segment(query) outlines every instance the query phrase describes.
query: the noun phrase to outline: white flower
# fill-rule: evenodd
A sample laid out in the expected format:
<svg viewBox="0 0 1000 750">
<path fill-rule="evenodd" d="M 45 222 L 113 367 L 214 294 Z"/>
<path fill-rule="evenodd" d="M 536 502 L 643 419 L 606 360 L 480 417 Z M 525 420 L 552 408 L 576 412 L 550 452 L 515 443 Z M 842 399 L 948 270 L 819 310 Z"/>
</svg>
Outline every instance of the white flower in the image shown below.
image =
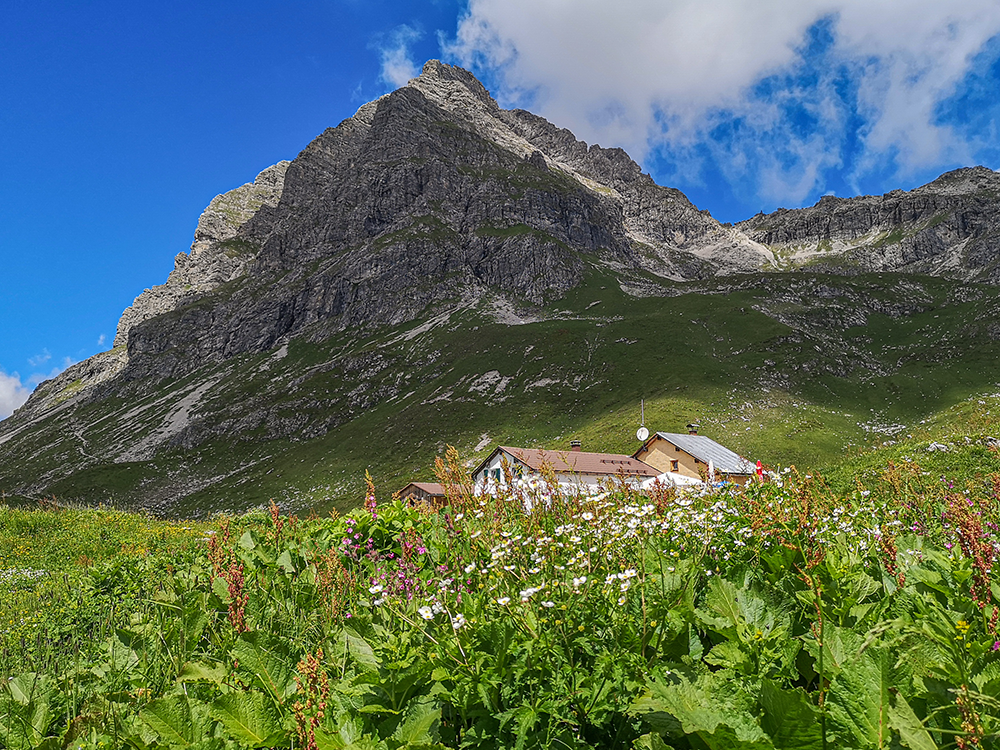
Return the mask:
<svg viewBox="0 0 1000 750">
<path fill-rule="evenodd" d="M 469 574 L 476 570 L 476 563 L 473 562 L 464 568 L 464 573 Z"/>
<path fill-rule="evenodd" d="M 581 577 L 573 579 L 573 587 L 578 588 L 587 582 L 587 576 L 581 576 Z"/>
<path fill-rule="evenodd" d="M 530 587 L 526 589 L 521 591 L 520 591 L 519 595 L 522 602 L 526 602 L 536 593 L 542 589 L 540 588 Z"/>
<path fill-rule="evenodd" d="M 620 584 L 620 589 L 623 593 L 628 591 L 630 587 L 631 583 L 630 581 L 626 580 Z"/>
<path fill-rule="evenodd" d="M 510 598 L 505 596 L 506 597 L 501 597 L 497 599 L 497 603 L 501 606 L 505 606 L 510 602 Z"/>
<path fill-rule="evenodd" d="M 370 587 L 369 590 L 370 593 L 375 594 L 380 593 L 384 588 L 382 584 L 375 584 Z"/>
<path fill-rule="evenodd" d="M 618 603 L 620 605 L 624 605 L 626 601 L 626 597 L 624 595 L 620 597 L 619 596 Z"/>
<path fill-rule="evenodd" d="M 541 606 L 547 608 L 551 608 L 555 606 L 554 602 L 550 601 L 543 601 L 542 603 L 541 601 Z"/>
<path fill-rule="evenodd" d="M 434 612 L 430 606 L 423 606 L 418 609 L 418 613 L 423 619 L 427 620 L 431 620 L 434 616 Z"/>
<path fill-rule="evenodd" d="M 590 512 L 588 511 L 583 513 L 581 517 L 585 520 L 589 521 L 593 519 L 594 515 Z"/>
<path fill-rule="evenodd" d="M 619 578 L 624 580 L 634 577 L 638 574 L 637 573 L 636 569 L 628 569 L 619 574 Z"/>
<path fill-rule="evenodd" d="M 435 601 L 432 606 L 432 612 L 435 614 L 439 614 L 445 612 L 445 608 L 440 603 Z"/>
<path fill-rule="evenodd" d="M 458 630 L 467 624 L 466 618 L 460 613 L 459 613 L 454 616 L 452 623 L 453 630 Z"/>
<path fill-rule="evenodd" d="M 380 606 L 385 602 L 385 598 L 378 598 L 373 601 L 373 605 L 376 606 Z"/>
</svg>

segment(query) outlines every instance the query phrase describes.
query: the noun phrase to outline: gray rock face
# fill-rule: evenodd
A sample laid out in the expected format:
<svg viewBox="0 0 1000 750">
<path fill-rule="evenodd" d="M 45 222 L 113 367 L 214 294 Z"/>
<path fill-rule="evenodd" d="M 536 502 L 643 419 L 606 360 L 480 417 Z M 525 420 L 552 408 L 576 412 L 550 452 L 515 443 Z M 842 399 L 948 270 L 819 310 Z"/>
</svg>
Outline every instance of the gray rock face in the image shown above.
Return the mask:
<svg viewBox="0 0 1000 750">
<path fill-rule="evenodd" d="M 123 314 L 119 322 L 114 343 L 115 347 L 126 346 L 130 330 L 139 323 L 182 306 L 185 302 L 201 296 L 240 275 L 254 255 L 256 247 L 237 237 L 238 230 L 264 206 L 275 206 L 280 199 L 289 162 L 282 161 L 261 172 L 254 181 L 214 198 L 199 219 L 190 253 L 179 253 L 175 259 L 175 267 L 165 284 L 145 290 Z"/>
<path fill-rule="evenodd" d="M 895 190 L 883 196 L 864 196 L 848 199 L 825 197 L 812 207 L 758 215 L 737 225 L 751 238 L 770 247 L 789 264 L 866 271 L 906 271 L 1000 284 L 1000 202 L 1000 174 L 982 166 L 956 170 L 912 191 Z"/>
<path fill-rule="evenodd" d="M 370 327 L 407 321 L 429 307 L 488 290 L 534 306 L 558 297 L 579 283 L 588 264 L 649 271 L 678 280 L 759 268 L 771 262 L 769 251 L 694 208 L 680 192 L 657 186 L 622 150 L 583 145 L 569 133 L 525 112 L 501 110 L 469 72 L 431 60 L 410 84 L 361 108 L 355 116 L 321 134 L 286 168 L 279 201 L 260 201 L 250 219 L 241 224 L 248 211 L 222 224 L 226 231 L 239 224 L 231 238 L 214 228 L 219 216 L 228 219 L 232 193 L 212 204 L 199 226 L 195 248 L 204 240 L 212 247 L 238 242 L 250 250 L 247 262 L 233 263 L 215 252 L 211 264 L 187 268 L 201 257 L 194 251 L 155 296 L 160 317 L 127 316 L 128 350 L 138 374 L 160 377 L 181 375 L 186 362 L 216 361 L 247 351 L 262 351 L 307 330 L 337 331 L 352 326 Z M 209 269 L 217 274 L 208 285 L 197 285 Z"/>
</svg>

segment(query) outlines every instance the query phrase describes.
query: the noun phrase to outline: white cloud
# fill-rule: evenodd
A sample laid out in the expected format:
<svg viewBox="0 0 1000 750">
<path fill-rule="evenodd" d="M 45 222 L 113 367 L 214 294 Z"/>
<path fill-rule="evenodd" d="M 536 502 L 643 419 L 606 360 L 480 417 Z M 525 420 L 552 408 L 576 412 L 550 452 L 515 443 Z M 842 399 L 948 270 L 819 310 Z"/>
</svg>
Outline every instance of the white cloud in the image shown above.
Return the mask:
<svg viewBox="0 0 1000 750">
<path fill-rule="evenodd" d="M 64 357 L 60 363 L 46 372 L 34 372 L 23 381 L 18 372 L 7 374 L 0 369 L 0 420 L 7 418 L 28 399 L 34 389 L 43 382 L 54 378 L 76 363 L 71 357 Z M 29 362 L 36 367 L 49 361 L 53 355 L 45 348 L 42 355 L 30 358 Z"/>
<path fill-rule="evenodd" d="M 43 349 L 42 353 L 29 358 L 28 363 L 34 368 L 38 368 L 50 360 L 52 355 L 47 349 Z"/>
<path fill-rule="evenodd" d="M 101 333 L 97 341 L 97 346 L 100 347 L 104 346 L 107 340 L 107 338 L 106 334 Z"/>
<path fill-rule="evenodd" d="M 400 25 L 384 38 L 373 46 L 379 51 L 381 58 L 381 80 L 395 88 L 403 86 L 412 78 L 416 77 L 421 70 L 411 58 L 410 45 L 422 37 L 422 32 L 415 28 L 405 25 Z"/>
<path fill-rule="evenodd" d="M 4 419 L 9 416 L 29 398 L 30 390 L 23 385 L 17 372 L 9 375 L 0 370 L 0 419 Z"/>
<path fill-rule="evenodd" d="M 732 181 L 753 179 L 752 189 L 774 198 L 798 199 L 822 185 L 824 171 L 842 166 L 854 180 L 892 159 L 900 174 L 973 157 L 966 137 L 939 118 L 939 106 L 956 91 L 988 41 L 1000 32 L 1000 6 L 993 0 L 942 3 L 938 0 L 663 0 L 575 0 L 470 0 L 468 12 L 445 52 L 451 59 L 497 79 L 502 104 L 528 106 L 587 141 L 624 147 L 639 160 L 661 150 L 680 171 L 697 170 L 708 158 Z"/>
</svg>

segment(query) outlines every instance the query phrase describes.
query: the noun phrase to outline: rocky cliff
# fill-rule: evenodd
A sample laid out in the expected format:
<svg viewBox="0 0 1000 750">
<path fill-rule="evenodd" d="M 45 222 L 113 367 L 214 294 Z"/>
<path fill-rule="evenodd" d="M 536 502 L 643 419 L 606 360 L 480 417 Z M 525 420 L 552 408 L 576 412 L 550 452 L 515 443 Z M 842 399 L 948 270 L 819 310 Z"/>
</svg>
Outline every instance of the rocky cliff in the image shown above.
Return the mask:
<svg viewBox="0 0 1000 750">
<path fill-rule="evenodd" d="M 758 215 L 737 225 L 748 237 L 771 248 L 785 265 L 835 271 L 907 271 L 1000 285 L 1000 174 L 981 166 L 950 171 L 928 184 L 910 191 L 895 190 L 885 195 L 848 198 L 825 197 L 812 207 Z"/>
</svg>

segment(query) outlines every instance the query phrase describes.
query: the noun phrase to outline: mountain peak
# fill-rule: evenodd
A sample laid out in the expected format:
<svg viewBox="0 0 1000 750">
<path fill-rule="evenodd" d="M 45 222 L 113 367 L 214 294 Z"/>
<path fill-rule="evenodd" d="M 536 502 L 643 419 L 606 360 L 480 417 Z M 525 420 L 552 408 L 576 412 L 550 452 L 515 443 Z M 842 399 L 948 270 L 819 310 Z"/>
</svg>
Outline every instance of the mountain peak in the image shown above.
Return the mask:
<svg viewBox="0 0 1000 750">
<path fill-rule="evenodd" d="M 429 60 L 423 67 L 421 74 L 408 82 L 407 86 L 418 90 L 434 103 L 454 112 L 459 112 L 462 108 L 472 106 L 478 109 L 484 108 L 493 113 L 499 113 L 499 108 L 485 87 L 470 71 L 435 60 Z"/>
</svg>

